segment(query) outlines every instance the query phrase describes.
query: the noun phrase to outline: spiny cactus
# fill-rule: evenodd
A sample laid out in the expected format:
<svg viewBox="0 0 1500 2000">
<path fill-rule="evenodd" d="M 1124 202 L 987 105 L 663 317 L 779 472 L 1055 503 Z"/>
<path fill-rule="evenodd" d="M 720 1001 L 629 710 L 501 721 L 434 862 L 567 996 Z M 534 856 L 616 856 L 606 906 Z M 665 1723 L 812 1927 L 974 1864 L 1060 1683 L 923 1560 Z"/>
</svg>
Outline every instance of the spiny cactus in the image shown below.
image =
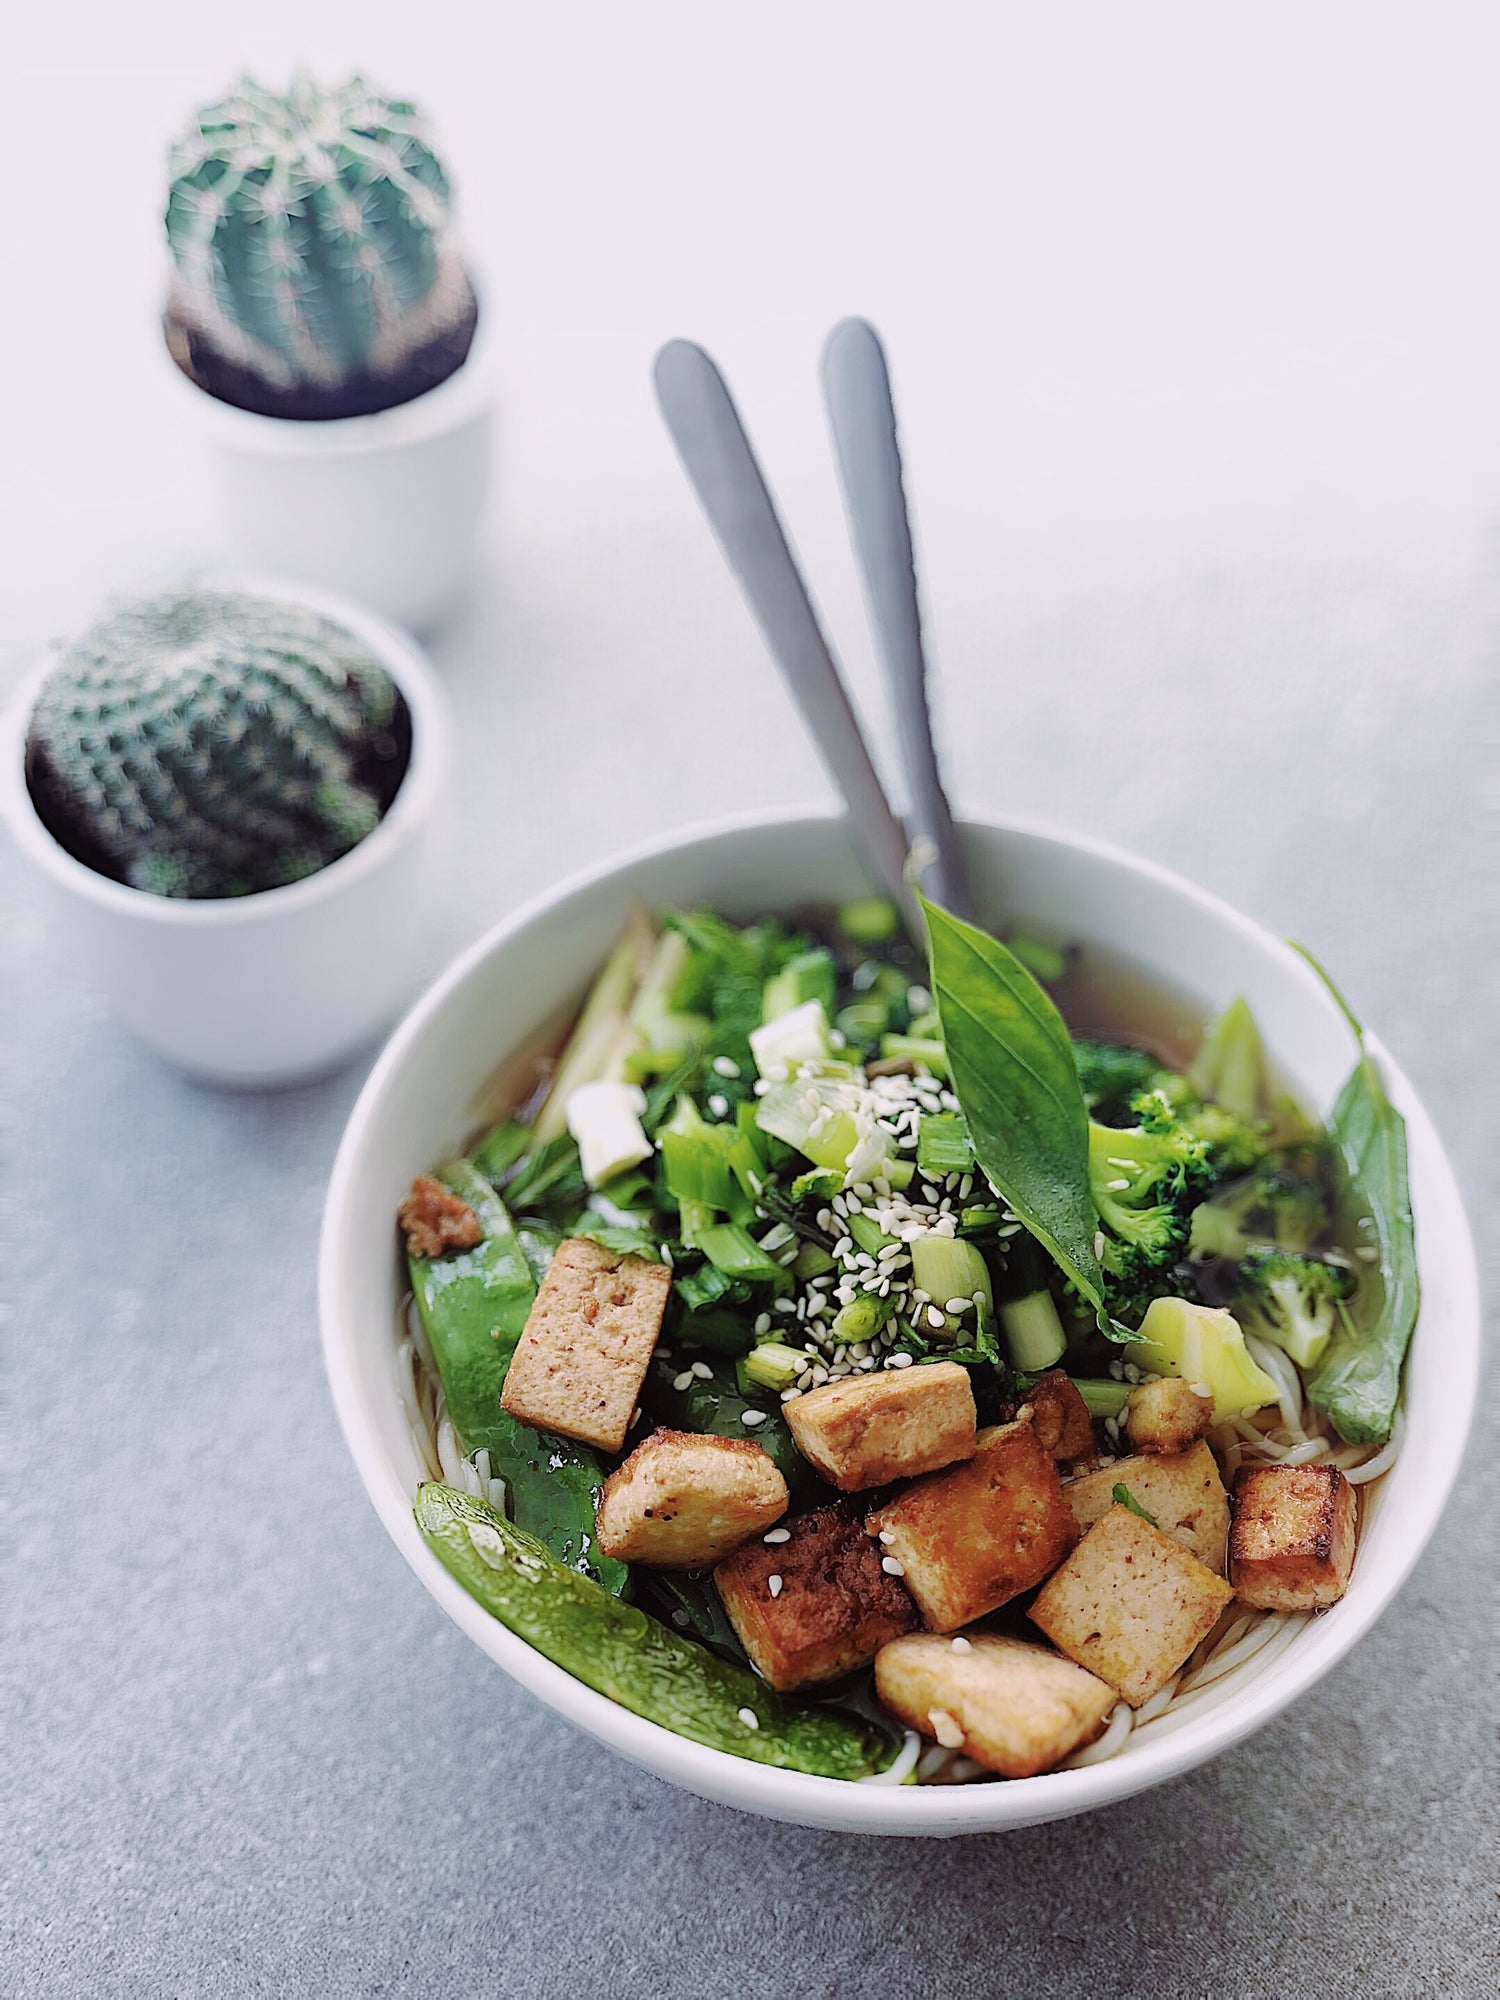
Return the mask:
<svg viewBox="0 0 1500 2000">
<path fill-rule="evenodd" d="M 385 669 L 341 628 L 309 609 L 239 593 L 199 590 L 140 599 L 104 617 L 67 648 L 45 684 L 31 718 L 26 774 L 39 815 L 60 844 L 86 864 L 144 891 L 173 897 L 218 898 L 250 894 L 302 879 L 345 853 L 374 828 L 399 784 L 409 743 L 405 705 Z"/>
<path fill-rule="evenodd" d="M 224 101 L 202 109 L 171 150 L 166 232 L 176 269 L 168 313 L 168 337 L 180 362 L 216 395 L 276 414 L 327 416 L 388 407 L 433 386 L 466 358 L 476 312 L 452 220 L 449 183 L 413 104 L 381 96 L 357 77 L 330 89 L 301 74 L 280 94 L 244 78 Z"/>
</svg>

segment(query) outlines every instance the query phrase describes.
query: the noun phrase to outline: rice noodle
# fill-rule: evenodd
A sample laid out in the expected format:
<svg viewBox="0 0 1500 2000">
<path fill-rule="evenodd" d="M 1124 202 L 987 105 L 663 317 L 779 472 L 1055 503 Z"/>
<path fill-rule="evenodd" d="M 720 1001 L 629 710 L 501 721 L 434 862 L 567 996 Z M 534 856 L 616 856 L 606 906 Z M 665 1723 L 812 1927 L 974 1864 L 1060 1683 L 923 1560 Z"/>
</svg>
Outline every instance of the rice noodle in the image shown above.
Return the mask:
<svg viewBox="0 0 1500 2000">
<path fill-rule="evenodd" d="M 1121 1700 L 1112 1710 L 1099 1737 L 1063 1761 L 1058 1770 L 1080 1769 L 1114 1758 L 1138 1735 L 1170 1732 L 1195 1705 L 1212 1696 L 1226 1678 L 1254 1662 L 1263 1669 L 1285 1652 L 1316 1613 L 1276 1613 L 1232 1605 L 1175 1676 L 1137 1711 Z M 1399 1407 L 1390 1440 L 1382 1447 L 1340 1443 L 1321 1413 L 1305 1403 L 1294 1364 L 1279 1350 L 1249 1335 L 1246 1346 L 1277 1386 L 1277 1402 L 1250 1418 L 1238 1416 L 1215 1427 L 1208 1439 L 1230 1483 L 1244 1464 L 1333 1464 L 1356 1486 L 1381 1477 L 1399 1457 L 1405 1432 L 1404 1412 Z M 409 1294 L 397 1314 L 397 1371 L 402 1406 L 424 1476 L 441 1479 L 503 1510 L 507 1496 L 504 1479 L 492 1475 L 487 1450 L 462 1458 L 419 1314 Z M 860 1781 L 873 1784 L 961 1784 L 994 1776 L 973 1759 L 906 1731 L 901 1749 L 886 1770 Z"/>
</svg>

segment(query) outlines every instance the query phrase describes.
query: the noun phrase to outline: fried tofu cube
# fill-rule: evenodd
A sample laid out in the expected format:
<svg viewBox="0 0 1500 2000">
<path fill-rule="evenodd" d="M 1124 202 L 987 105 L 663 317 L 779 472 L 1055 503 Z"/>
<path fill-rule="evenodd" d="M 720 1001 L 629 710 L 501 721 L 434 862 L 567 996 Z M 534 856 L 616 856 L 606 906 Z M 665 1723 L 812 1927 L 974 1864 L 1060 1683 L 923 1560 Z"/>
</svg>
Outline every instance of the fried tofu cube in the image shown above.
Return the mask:
<svg viewBox="0 0 1500 2000">
<path fill-rule="evenodd" d="M 1113 1686 L 1132 1707 L 1140 1707 L 1167 1682 L 1211 1630 L 1234 1594 L 1229 1585 L 1197 1560 L 1179 1541 L 1120 1505 L 1103 1515 L 1039 1592 L 1027 1615 L 1066 1656 Z"/>
<path fill-rule="evenodd" d="M 1127 1457 L 1067 1482 L 1063 1489 L 1081 1530 L 1087 1530 L 1115 1504 L 1114 1486 L 1123 1485 L 1137 1503 L 1153 1516 L 1157 1526 L 1183 1544 L 1210 1570 L 1223 1574 L 1230 1519 L 1229 1502 L 1213 1452 L 1201 1442 L 1179 1455 L 1156 1454 Z"/>
<path fill-rule="evenodd" d="M 1075 1384 L 1065 1371 L 1059 1368 L 1048 1371 L 1031 1384 L 1026 1396 L 1031 1412 L 1030 1422 L 1044 1448 L 1058 1461 L 1070 1461 L 1090 1457 L 1095 1447 L 1093 1424 L 1087 1407 Z"/>
<path fill-rule="evenodd" d="M 906 1582 L 930 1631 L 950 1631 L 976 1620 L 1041 1582 L 1071 1550 L 1079 1532 L 1052 1458 L 1026 1421 L 982 1430 L 974 1458 L 918 1480 L 868 1517 L 867 1529 L 902 1566 Z"/>
<path fill-rule="evenodd" d="M 1345 1593 L 1356 1547 L 1356 1508 L 1354 1488 L 1336 1467 L 1313 1464 L 1297 1466 L 1244 1467 L 1235 1483 L 1228 1572 L 1237 1596 L 1249 1606 L 1280 1611 L 1317 1609 L 1334 1603 Z"/>
<path fill-rule="evenodd" d="M 876 1656 L 876 1691 L 883 1704 L 910 1727 L 966 1755 L 1003 1777 L 1025 1777 L 1050 1769 L 1096 1733 L 1118 1698 L 1115 1688 L 1046 1647 L 1009 1637 L 977 1633 L 958 1640 L 935 1634 L 915 1634 L 892 1641 Z"/>
<path fill-rule="evenodd" d="M 785 1480 L 767 1453 L 753 1441 L 657 1429 L 640 1444 L 604 1484 L 596 1516 L 596 1535 L 602 1553 L 625 1561 L 670 1568 L 704 1567 L 721 1559 L 752 1536 L 771 1527 L 786 1510 L 789 1498 Z"/>
<path fill-rule="evenodd" d="M 504 1379 L 502 1407 L 524 1422 L 616 1453 L 622 1447 L 661 1327 L 671 1282 L 670 1269 L 637 1256 L 613 1252 L 587 1239 L 567 1239 L 560 1245 L 537 1294 Z"/>
<path fill-rule="evenodd" d="M 713 1575 L 725 1610 L 753 1666 L 776 1690 L 789 1691 L 829 1681 L 870 1662 L 882 1646 L 912 1629 L 917 1622 L 915 1607 L 899 1579 L 884 1569 L 879 1551 L 866 1537 L 859 1515 L 849 1503 L 838 1502 L 783 1523 L 784 1542 L 752 1541 L 718 1564 Z"/>
<path fill-rule="evenodd" d="M 977 1447 L 976 1409 L 968 1371 L 956 1363 L 942 1362 L 874 1375 L 856 1375 L 810 1391 L 785 1405 L 783 1413 L 798 1449 L 828 1481 L 845 1493 L 871 1488 L 901 1477 L 917 1476 L 972 1456 Z"/>
<path fill-rule="evenodd" d="M 1131 1390 L 1125 1408 L 1126 1431 L 1138 1452 L 1173 1454 L 1185 1452 L 1212 1427 L 1214 1399 L 1180 1378 L 1160 1377 L 1139 1384 Z"/>
</svg>

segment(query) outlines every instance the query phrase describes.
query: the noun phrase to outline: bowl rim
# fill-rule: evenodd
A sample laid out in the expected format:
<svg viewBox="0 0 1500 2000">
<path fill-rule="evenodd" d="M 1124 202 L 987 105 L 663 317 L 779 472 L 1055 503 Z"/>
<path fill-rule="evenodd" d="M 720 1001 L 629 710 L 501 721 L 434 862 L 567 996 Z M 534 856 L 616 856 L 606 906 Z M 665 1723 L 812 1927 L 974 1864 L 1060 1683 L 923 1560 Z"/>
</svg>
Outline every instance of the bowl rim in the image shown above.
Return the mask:
<svg viewBox="0 0 1500 2000">
<path fill-rule="evenodd" d="M 810 832 L 841 824 L 842 815 L 792 806 L 722 816 L 645 840 L 606 861 L 588 865 L 528 899 L 462 951 L 417 1000 L 386 1042 L 350 1114 L 328 1182 L 319 1251 L 319 1312 L 325 1369 L 343 1436 L 370 1501 L 406 1561 L 449 1617 L 508 1674 L 558 1713 L 636 1765 L 704 1797 L 798 1824 L 910 1837 L 1003 1831 L 1089 1812 L 1155 1786 L 1212 1759 L 1274 1719 L 1345 1657 L 1389 1606 L 1428 1544 L 1452 1492 L 1477 1400 L 1480 1345 L 1480 1295 L 1475 1247 L 1451 1165 L 1427 1110 L 1401 1068 L 1372 1032 L 1365 1038 L 1409 1124 L 1420 1124 L 1436 1179 L 1445 1180 L 1444 1255 L 1462 1311 L 1445 1329 L 1446 1362 L 1462 1428 L 1448 1459 L 1407 1506 L 1416 1530 L 1397 1559 L 1389 1559 L 1370 1598 L 1311 1628 L 1288 1671 L 1250 1684 L 1242 1697 L 1126 1755 L 1081 1768 L 985 1785 L 924 1787 L 860 1784 L 776 1769 L 698 1744 L 625 1709 L 575 1679 L 493 1618 L 456 1582 L 422 1541 L 401 1482 L 380 1463 L 379 1445 L 364 1414 L 355 1342 L 342 1325 L 342 1217 L 360 1156 L 389 1083 L 451 996 L 535 922 L 576 896 L 677 850 L 774 827 L 805 825 Z M 1337 1005 L 1307 961 L 1253 919 L 1162 865 L 1105 841 L 1031 817 L 989 814 L 960 827 L 1040 839 L 1147 878 L 1238 933 L 1260 950 L 1282 955 L 1313 1003 L 1333 1010 Z"/>
<path fill-rule="evenodd" d="M 32 712 L 61 649 L 55 642 L 16 684 L 0 715 L 0 813 L 19 849 L 61 888 L 102 910 L 150 924 L 214 931 L 266 923 L 330 899 L 380 867 L 386 855 L 430 815 L 445 779 L 451 731 L 448 698 L 428 657 L 416 640 L 394 623 L 337 594 L 256 573 L 212 569 L 182 582 L 180 589 L 250 594 L 318 612 L 353 636 L 387 668 L 406 701 L 412 718 L 412 751 L 391 805 L 375 827 L 347 852 L 303 880 L 238 898 L 184 899 L 151 894 L 98 873 L 67 851 L 44 826 L 34 807 L 25 777 L 25 745 Z M 169 584 L 129 596 L 163 594 L 175 587 Z"/>
</svg>

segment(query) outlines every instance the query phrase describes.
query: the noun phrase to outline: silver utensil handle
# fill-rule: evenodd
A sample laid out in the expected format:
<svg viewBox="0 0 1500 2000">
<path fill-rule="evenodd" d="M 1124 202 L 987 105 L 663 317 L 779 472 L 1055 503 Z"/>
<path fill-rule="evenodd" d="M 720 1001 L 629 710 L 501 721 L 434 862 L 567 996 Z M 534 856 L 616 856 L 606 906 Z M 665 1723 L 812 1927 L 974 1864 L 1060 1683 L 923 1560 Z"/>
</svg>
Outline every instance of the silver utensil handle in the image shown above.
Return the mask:
<svg viewBox="0 0 1500 2000">
<path fill-rule="evenodd" d="M 823 353 L 823 385 L 852 538 L 862 572 L 869 614 L 890 686 L 911 799 L 910 827 L 914 842 L 930 841 L 935 856 L 926 870 L 927 893 L 960 916 L 972 916 L 972 900 L 966 863 L 942 781 L 931 732 L 919 598 L 894 407 L 885 355 L 875 330 L 862 319 L 847 319 L 832 330 Z"/>
<path fill-rule="evenodd" d="M 723 378 L 712 359 L 694 343 L 675 339 L 660 350 L 654 364 L 655 386 L 663 417 L 708 521 L 828 769 L 847 801 L 854 839 L 877 884 L 896 900 L 916 940 L 925 939 L 925 928 L 905 878 L 908 837 L 890 805 L 754 452 Z"/>
</svg>

